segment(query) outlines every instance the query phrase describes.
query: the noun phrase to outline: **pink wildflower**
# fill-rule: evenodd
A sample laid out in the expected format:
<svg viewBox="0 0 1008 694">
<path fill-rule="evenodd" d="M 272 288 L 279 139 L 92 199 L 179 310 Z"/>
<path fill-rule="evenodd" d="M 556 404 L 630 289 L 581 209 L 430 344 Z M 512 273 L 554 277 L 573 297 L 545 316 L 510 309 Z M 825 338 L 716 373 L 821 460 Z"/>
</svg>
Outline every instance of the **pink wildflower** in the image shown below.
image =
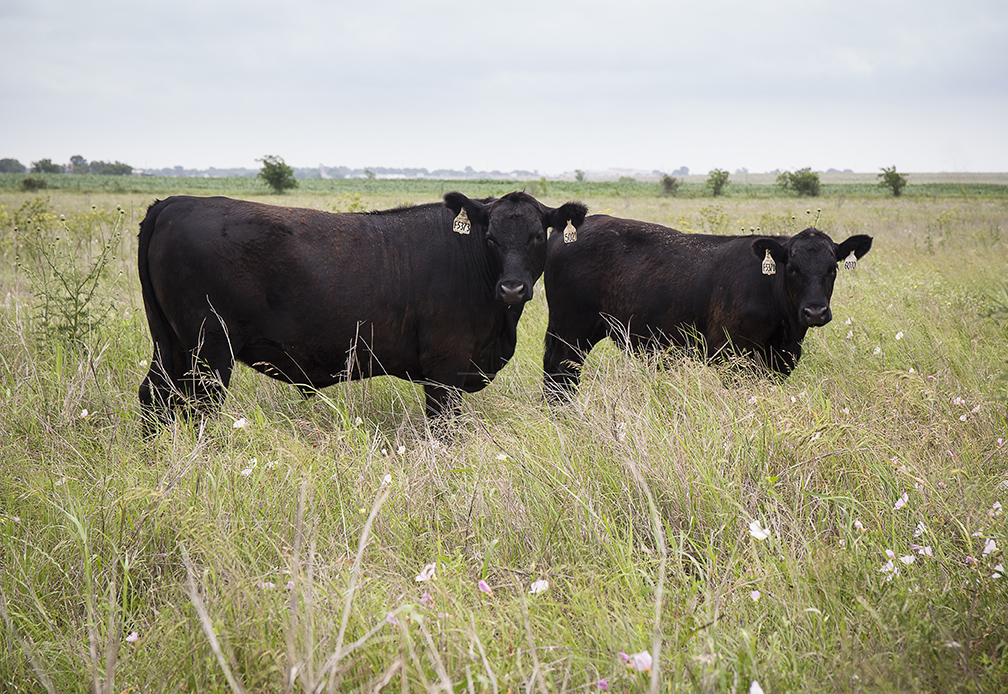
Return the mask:
<svg viewBox="0 0 1008 694">
<path fill-rule="evenodd" d="M 646 651 L 642 651 L 632 655 L 628 655 L 624 653 L 619 654 L 624 663 L 627 668 L 640 672 L 650 672 L 652 667 L 652 657 L 650 652 Z"/>
<path fill-rule="evenodd" d="M 427 582 L 435 578 L 436 564 L 431 563 L 426 565 L 422 570 L 415 578 L 415 582 Z"/>
</svg>

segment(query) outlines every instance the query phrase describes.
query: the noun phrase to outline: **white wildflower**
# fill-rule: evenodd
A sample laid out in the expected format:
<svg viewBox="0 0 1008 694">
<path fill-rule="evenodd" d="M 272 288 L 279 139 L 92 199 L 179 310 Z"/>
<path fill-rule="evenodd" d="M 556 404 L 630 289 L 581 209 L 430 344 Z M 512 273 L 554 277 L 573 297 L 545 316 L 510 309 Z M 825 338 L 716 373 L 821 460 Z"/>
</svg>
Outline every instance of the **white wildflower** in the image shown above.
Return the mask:
<svg viewBox="0 0 1008 694">
<path fill-rule="evenodd" d="M 545 591 L 549 588 L 549 582 L 545 579 L 541 579 L 532 583 L 528 592 L 531 596 Z"/>
<path fill-rule="evenodd" d="M 763 541 L 771 536 L 771 533 L 768 528 L 762 528 L 759 520 L 754 520 L 749 525 L 749 532 L 752 537 L 759 541 Z"/>
</svg>

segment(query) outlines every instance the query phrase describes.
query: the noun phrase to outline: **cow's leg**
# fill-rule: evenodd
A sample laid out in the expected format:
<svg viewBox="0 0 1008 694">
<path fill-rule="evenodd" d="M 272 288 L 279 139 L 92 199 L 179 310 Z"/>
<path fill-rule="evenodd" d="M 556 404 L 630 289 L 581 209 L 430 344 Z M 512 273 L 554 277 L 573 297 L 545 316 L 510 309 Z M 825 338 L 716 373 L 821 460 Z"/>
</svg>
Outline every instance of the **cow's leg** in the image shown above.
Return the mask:
<svg viewBox="0 0 1008 694">
<path fill-rule="evenodd" d="M 434 383 L 426 383 L 424 387 L 425 397 L 425 408 L 427 417 L 433 420 L 456 414 L 459 395 L 461 391 L 457 388 Z"/>
<path fill-rule="evenodd" d="M 588 338 L 569 340 L 558 336 L 551 324 L 547 327 L 543 362 L 544 380 L 543 391 L 545 399 L 551 403 L 561 403 L 570 401 L 579 384 L 580 374 L 587 355 L 600 338 L 594 339 Z"/>
<path fill-rule="evenodd" d="M 209 413 L 218 409 L 223 402 L 234 366 L 232 347 L 225 334 L 208 332 L 200 345 L 189 353 L 187 362 L 190 367 L 179 380 L 180 388 L 187 401 L 187 415 L 196 409 Z"/>
</svg>

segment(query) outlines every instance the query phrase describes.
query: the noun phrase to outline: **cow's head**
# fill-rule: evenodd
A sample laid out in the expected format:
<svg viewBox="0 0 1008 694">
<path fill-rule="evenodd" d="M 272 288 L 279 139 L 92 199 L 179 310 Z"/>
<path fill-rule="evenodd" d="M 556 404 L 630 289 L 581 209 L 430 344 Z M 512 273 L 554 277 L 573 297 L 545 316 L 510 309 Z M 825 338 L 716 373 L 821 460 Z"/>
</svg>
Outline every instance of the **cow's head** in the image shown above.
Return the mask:
<svg viewBox="0 0 1008 694">
<path fill-rule="evenodd" d="M 558 208 L 549 208 L 524 192 L 512 192 L 498 199 L 483 202 L 470 199 L 458 192 L 449 192 L 444 197 L 445 204 L 457 217 L 463 209 L 473 234 L 482 237 L 496 281 L 495 297 L 507 305 L 522 305 L 533 297 L 533 285 L 542 274 L 545 266 L 547 234 L 550 228 L 563 230 L 569 221 L 577 228 L 582 224 L 587 213 L 587 207 L 580 202 L 568 202 Z"/>
<path fill-rule="evenodd" d="M 852 252 L 857 259 L 870 252 L 872 237 L 865 235 L 852 236 L 839 245 L 833 242 L 828 235 L 813 228 L 809 228 L 788 239 L 758 238 L 752 242 L 752 250 L 759 262 L 763 261 L 768 251 L 776 266 L 775 271 L 782 274 L 783 286 L 792 315 L 801 327 L 823 326 L 831 320 L 830 302 L 837 272 L 837 262 L 845 260 Z"/>
</svg>

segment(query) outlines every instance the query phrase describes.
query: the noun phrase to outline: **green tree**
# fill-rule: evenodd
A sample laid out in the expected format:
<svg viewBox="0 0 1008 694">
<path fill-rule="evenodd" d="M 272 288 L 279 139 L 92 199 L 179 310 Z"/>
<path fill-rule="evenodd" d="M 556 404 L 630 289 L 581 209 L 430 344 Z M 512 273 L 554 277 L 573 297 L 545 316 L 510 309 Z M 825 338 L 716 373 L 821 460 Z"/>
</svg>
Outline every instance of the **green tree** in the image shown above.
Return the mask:
<svg viewBox="0 0 1008 694">
<path fill-rule="evenodd" d="M 585 175 L 583 171 L 578 168 L 575 172 L 575 180 L 580 183 L 585 181 Z"/>
<path fill-rule="evenodd" d="M 283 194 L 286 190 L 295 188 L 298 184 L 296 179 L 294 178 L 293 169 L 285 163 L 282 157 L 271 155 L 267 155 L 257 161 L 263 161 L 263 165 L 258 175 L 258 177 L 264 180 L 273 190 L 277 194 Z"/>
<path fill-rule="evenodd" d="M 723 194 L 724 189 L 729 183 L 729 171 L 715 168 L 709 172 L 709 177 L 706 183 L 708 186 L 712 188 L 713 196 L 719 196 Z"/>
<path fill-rule="evenodd" d="M 89 165 L 88 161 L 82 155 L 73 155 L 70 159 L 70 168 L 69 166 L 70 173 L 79 174 L 83 174 L 88 173 Z"/>
<path fill-rule="evenodd" d="M 682 183 L 681 180 L 668 174 L 663 174 L 661 181 L 662 189 L 663 194 L 667 196 L 674 196 L 678 191 Z"/>
<path fill-rule="evenodd" d="M 31 173 L 63 173 L 65 170 L 63 166 L 58 164 L 54 164 L 50 159 L 46 158 L 38 161 L 32 162 Z"/>
<path fill-rule="evenodd" d="M 97 161 L 92 161 L 88 167 L 90 173 L 105 175 L 132 175 L 132 166 L 118 161 L 110 163 L 99 160 Z"/>
<path fill-rule="evenodd" d="M 819 195 L 821 186 L 818 173 L 811 171 L 810 167 L 806 167 L 793 172 L 786 171 L 778 175 L 776 184 L 784 190 L 792 190 L 800 196 L 806 195 L 814 197 Z"/>
<path fill-rule="evenodd" d="M 882 167 L 882 173 L 878 174 L 879 181 L 878 186 L 890 189 L 895 197 L 900 197 L 903 188 L 907 185 L 907 176 L 896 171 L 895 164 L 890 168 Z"/>
<path fill-rule="evenodd" d="M 25 173 L 26 167 L 21 162 L 16 159 L 10 158 L 0 159 L 0 173 Z"/>
</svg>

